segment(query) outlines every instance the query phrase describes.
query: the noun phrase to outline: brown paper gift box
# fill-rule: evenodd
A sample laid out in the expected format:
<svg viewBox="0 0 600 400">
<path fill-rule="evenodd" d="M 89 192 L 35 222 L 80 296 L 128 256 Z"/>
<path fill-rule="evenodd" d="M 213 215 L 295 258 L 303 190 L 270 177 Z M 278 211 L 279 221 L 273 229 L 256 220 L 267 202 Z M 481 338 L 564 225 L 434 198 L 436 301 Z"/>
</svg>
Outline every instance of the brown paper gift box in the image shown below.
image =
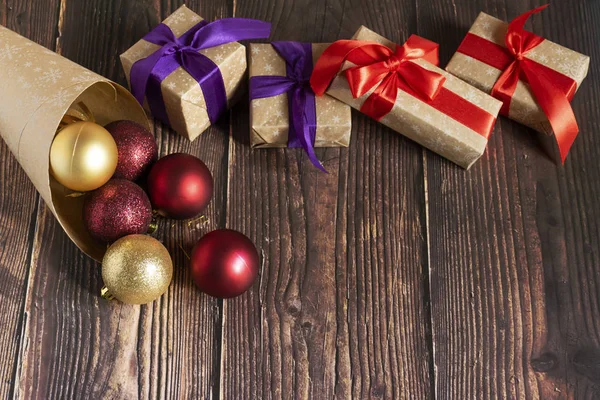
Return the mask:
<svg viewBox="0 0 600 400">
<path fill-rule="evenodd" d="M 252 100 L 250 106 L 251 136 L 250 140 L 251 146 L 256 148 L 287 147 L 289 130 L 288 99 L 287 94 L 283 93 L 277 96 Z M 349 106 L 329 96 L 316 97 L 316 106 L 317 126 L 315 138 L 315 147 L 349 147 L 351 132 L 351 110 Z M 286 63 L 271 44 L 250 44 L 250 59 L 249 68 L 250 76 L 286 76 Z M 312 43 L 313 65 L 329 44 L 321 43 Z"/>
<path fill-rule="evenodd" d="M 509 118 L 532 128 L 541 133 L 540 138 L 545 149 L 556 162 L 561 161 L 556 141 L 553 136 L 553 132 L 547 117 L 537 102 L 528 84 L 520 80 L 510 103 Z M 529 52 L 525 57 L 544 65 L 565 75 L 576 81 L 578 89 L 587 74 L 589 68 L 590 58 L 587 56 L 561 46 L 548 40 L 544 40 L 541 44 Z M 487 93 L 491 93 L 493 87 L 503 71 L 456 51 L 446 68 L 447 71 Z M 505 38 L 508 27 L 508 23 L 481 12 L 470 29 L 470 33 L 505 47 Z"/>
<path fill-rule="evenodd" d="M 190 140 L 194 140 L 211 125 L 206 108 L 205 98 L 199 85 L 184 69 L 180 67 L 167 77 L 161 84 L 161 88 L 166 109 L 171 127 L 179 134 L 186 137 Z M 219 68 L 225 84 L 228 106 L 237 98 L 240 87 L 247 68 L 245 47 L 239 43 L 235 42 L 215 47 L 201 50 L 199 52 L 212 60 Z M 170 27 L 174 34 L 179 37 L 203 19 L 185 6 L 180 7 L 162 22 Z M 130 78 L 130 71 L 135 62 L 150 55 L 160 48 L 160 46 L 141 39 L 125 52 L 120 57 L 128 82 Z M 150 111 L 146 101 L 143 108 Z"/>
<path fill-rule="evenodd" d="M 398 94 L 393 108 L 380 122 L 403 135 L 466 169 L 479 159 L 485 151 L 488 140 L 483 136 L 429 105 L 399 89 Z M 425 68 L 446 76 L 445 88 L 459 95 L 495 117 L 497 116 L 502 104 L 499 101 L 428 62 L 421 59 L 412 61 Z M 344 74 L 338 74 L 328 89 L 326 93 L 340 100 L 359 110 L 370 94 L 370 92 L 358 98 L 353 97 Z M 362 26 L 352 38 L 356 40 L 375 41 L 395 50 L 396 44 Z M 350 68 L 352 63 L 346 62 L 342 69 Z"/>
<path fill-rule="evenodd" d="M 83 225 L 82 218 L 83 197 L 69 197 L 71 192 L 56 181 L 49 173 L 49 152 L 57 127 L 72 104 L 82 102 L 90 109 L 98 123 L 104 125 L 114 120 L 129 119 L 149 127 L 144 111 L 126 89 L 50 51 L 0 25 L 0 94 L 0 134 L 50 209 L 73 242 L 84 252 L 99 261 L 106 250 L 106 246 L 93 240 Z"/>
</svg>

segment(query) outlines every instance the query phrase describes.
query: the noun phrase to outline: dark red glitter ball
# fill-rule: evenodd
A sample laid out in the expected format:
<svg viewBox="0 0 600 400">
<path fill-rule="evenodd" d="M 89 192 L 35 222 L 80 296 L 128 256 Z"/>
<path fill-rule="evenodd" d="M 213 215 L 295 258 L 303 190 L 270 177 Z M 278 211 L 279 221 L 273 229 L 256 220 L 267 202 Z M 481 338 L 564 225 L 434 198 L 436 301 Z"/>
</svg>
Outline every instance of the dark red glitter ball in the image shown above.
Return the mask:
<svg viewBox="0 0 600 400">
<path fill-rule="evenodd" d="M 154 136 L 145 128 L 139 124 L 132 121 L 123 120 L 113 122 L 105 126 L 105 127 L 112 135 L 117 145 L 118 151 L 118 164 L 113 178 L 121 178 L 134 181 L 143 176 L 157 159 L 158 155 L 158 148 Z"/>
<path fill-rule="evenodd" d="M 83 212 L 83 220 L 86 227 L 92 236 L 98 240 L 110 243 L 126 235 L 146 233 L 152 220 L 152 211 L 151 204 L 147 195 L 137 184 L 124 179 L 112 179 L 103 186 L 88 195 L 84 203 Z"/>
</svg>

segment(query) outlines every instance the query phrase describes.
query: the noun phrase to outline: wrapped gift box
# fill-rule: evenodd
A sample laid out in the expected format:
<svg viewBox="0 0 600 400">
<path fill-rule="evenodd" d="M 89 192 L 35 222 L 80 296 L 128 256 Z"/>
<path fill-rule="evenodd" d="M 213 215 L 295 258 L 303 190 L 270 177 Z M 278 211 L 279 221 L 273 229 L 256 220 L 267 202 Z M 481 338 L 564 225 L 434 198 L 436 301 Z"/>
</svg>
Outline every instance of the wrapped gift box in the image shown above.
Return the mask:
<svg viewBox="0 0 600 400">
<path fill-rule="evenodd" d="M 168 121 L 163 121 L 171 126 L 175 131 L 191 140 L 196 138 L 211 125 L 204 93 L 198 83 L 183 67 L 179 67 L 160 82 L 160 89 Z M 245 47 L 236 41 L 218 46 L 203 49 L 198 52 L 207 57 L 218 66 L 224 82 L 228 106 L 239 97 L 238 92 L 243 89 L 243 79 L 247 69 Z M 169 27 L 175 36 L 179 37 L 204 20 L 185 6 L 182 6 L 162 22 Z M 131 70 L 134 63 L 150 56 L 162 47 L 142 39 L 120 56 L 127 79 L 131 88 Z M 150 108 L 147 96 L 143 106 L 147 111 L 151 112 L 155 118 L 164 119 Z"/>
<path fill-rule="evenodd" d="M 488 51 L 489 42 L 506 50 L 506 36 L 508 28 L 508 23 L 481 12 L 470 29 L 463 42 L 446 67 L 447 71 L 487 93 L 491 93 L 494 86 L 500 77 L 503 71 L 496 67 L 500 67 L 502 57 L 493 57 L 497 66 L 479 60 L 485 59 L 496 54 L 496 50 L 492 52 Z M 558 79 L 570 101 L 587 74 L 590 61 L 589 57 L 559 45 L 548 40 L 543 40 L 540 44 L 525 54 L 526 58 L 547 67 L 561 75 Z M 509 118 L 532 128 L 541 133 L 540 137 L 546 150 L 558 163 L 562 159 L 556 143 L 553 130 L 546 115 L 537 100 L 529 84 L 524 81 L 522 74 L 507 109 Z"/>
<path fill-rule="evenodd" d="M 402 90 L 398 90 L 396 100 L 391 111 L 380 120 L 385 125 L 457 164 L 468 169 L 485 151 L 490 133 L 501 106 L 499 101 L 437 67 L 424 59 L 416 59 L 407 62 L 414 62 L 425 69 L 442 75 L 446 79 L 442 86 L 449 91 L 463 103 L 468 105 L 471 111 L 480 116 L 484 116 L 488 122 L 482 131 L 478 132 L 442 111 L 434 107 L 430 102 L 424 101 Z M 361 108 L 373 90 L 357 98 L 354 98 L 344 73 L 340 73 L 335 78 L 327 90 L 328 94 L 348 104 L 357 109 Z M 397 45 L 363 26 L 354 35 L 353 40 L 378 42 L 395 51 Z M 347 61 L 342 67 L 343 72 L 355 65 Z"/>
<path fill-rule="evenodd" d="M 252 147 L 258 148 L 279 147 L 287 147 L 290 123 L 289 112 L 288 93 L 282 93 L 272 97 L 259 98 L 251 100 L 250 118 L 251 122 L 250 142 Z M 316 119 L 316 131 L 314 143 L 314 147 L 347 147 L 350 141 L 351 131 L 351 110 L 349 106 L 329 96 L 322 96 L 315 99 Z M 260 76 L 277 76 L 286 77 L 286 61 L 271 44 L 250 44 L 250 61 L 249 66 L 250 78 Z M 312 48 L 310 63 L 314 64 L 328 44 L 321 43 L 307 44 Z"/>
</svg>

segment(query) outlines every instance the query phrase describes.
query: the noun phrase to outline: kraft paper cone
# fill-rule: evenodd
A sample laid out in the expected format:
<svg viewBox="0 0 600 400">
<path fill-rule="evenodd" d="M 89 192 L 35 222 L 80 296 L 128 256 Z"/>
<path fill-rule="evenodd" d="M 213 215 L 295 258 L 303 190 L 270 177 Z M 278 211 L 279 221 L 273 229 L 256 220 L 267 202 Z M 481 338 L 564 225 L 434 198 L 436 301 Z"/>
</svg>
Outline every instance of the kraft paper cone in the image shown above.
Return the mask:
<svg viewBox="0 0 600 400">
<path fill-rule="evenodd" d="M 97 123 L 104 125 L 115 120 L 128 119 L 149 127 L 144 111 L 127 90 L 115 83 L 82 67 L 0 25 L 0 134 L 43 198 L 69 237 L 84 252 L 100 262 L 107 246 L 92 239 L 83 224 L 82 217 L 83 196 L 69 196 L 72 192 L 57 182 L 49 173 L 49 152 L 57 128 L 64 115 L 73 104 L 83 102 L 91 111 Z"/>
</svg>

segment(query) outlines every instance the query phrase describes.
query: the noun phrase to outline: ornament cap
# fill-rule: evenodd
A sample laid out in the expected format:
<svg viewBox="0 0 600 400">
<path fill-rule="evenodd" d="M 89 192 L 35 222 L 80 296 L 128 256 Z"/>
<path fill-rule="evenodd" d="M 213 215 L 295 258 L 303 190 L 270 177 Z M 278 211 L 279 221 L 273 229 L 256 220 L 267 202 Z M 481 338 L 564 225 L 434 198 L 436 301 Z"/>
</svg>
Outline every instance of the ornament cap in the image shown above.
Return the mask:
<svg viewBox="0 0 600 400">
<path fill-rule="evenodd" d="M 150 224 L 146 233 L 150 235 L 154 234 L 157 231 L 158 227 L 158 222 L 154 214 L 150 223 Z"/>
<path fill-rule="evenodd" d="M 111 294 L 106 286 L 105 286 L 101 288 L 100 293 L 101 297 L 106 300 L 114 300 L 114 296 Z"/>
<path fill-rule="evenodd" d="M 68 125 L 77 122 L 96 122 L 93 114 L 84 102 L 78 102 L 70 107 L 63 117 L 58 127 L 57 132 L 58 132 Z"/>
</svg>

